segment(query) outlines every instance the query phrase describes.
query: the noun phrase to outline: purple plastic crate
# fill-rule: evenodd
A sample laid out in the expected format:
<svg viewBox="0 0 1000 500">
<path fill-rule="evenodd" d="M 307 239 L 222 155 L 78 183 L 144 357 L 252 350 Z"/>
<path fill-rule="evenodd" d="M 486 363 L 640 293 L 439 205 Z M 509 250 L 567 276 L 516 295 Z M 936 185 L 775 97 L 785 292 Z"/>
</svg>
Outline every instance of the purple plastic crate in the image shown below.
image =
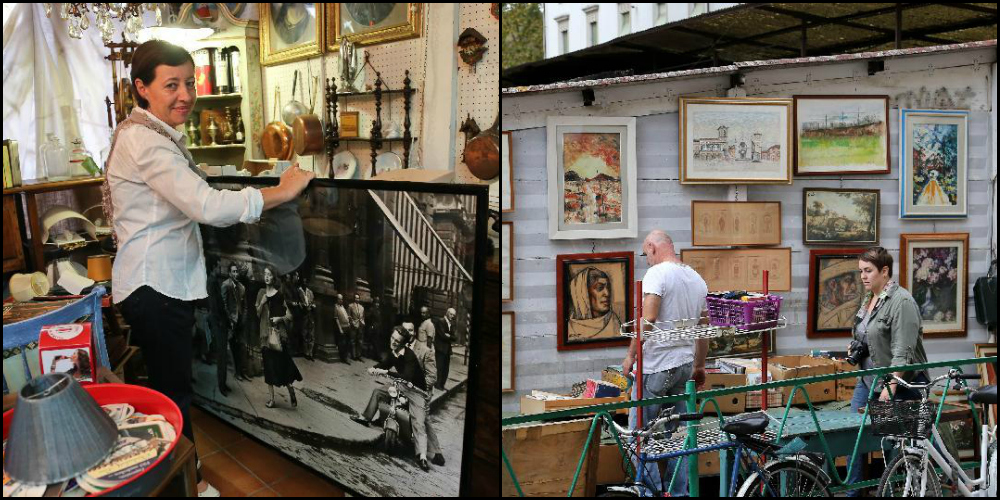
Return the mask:
<svg viewBox="0 0 1000 500">
<path fill-rule="evenodd" d="M 774 295 L 768 295 L 762 300 L 747 301 L 737 300 L 730 300 L 712 296 L 706 297 L 711 325 L 722 327 L 733 327 L 745 330 L 762 330 L 776 327 L 780 315 L 781 297 Z"/>
</svg>

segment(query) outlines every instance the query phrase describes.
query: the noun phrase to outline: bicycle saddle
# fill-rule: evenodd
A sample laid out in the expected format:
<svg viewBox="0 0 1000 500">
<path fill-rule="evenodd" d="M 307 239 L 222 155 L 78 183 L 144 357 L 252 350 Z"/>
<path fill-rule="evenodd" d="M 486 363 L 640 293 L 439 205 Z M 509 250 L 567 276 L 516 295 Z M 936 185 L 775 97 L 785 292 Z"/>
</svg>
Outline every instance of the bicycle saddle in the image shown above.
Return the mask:
<svg viewBox="0 0 1000 500">
<path fill-rule="evenodd" d="M 997 405 L 997 395 L 996 384 L 983 387 L 971 394 L 971 400 L 976 403 L 993 405 Z"/>
<path fill-rule="evenodd" d="M 723 424 L 722 428 L 723 432 L 739 436 L 744 436 L 761 433 L 768 427 L 769 420 L 765 413 L 758 412 L 749 415 L 736 417 L 728 420 Z"/>
</svg>

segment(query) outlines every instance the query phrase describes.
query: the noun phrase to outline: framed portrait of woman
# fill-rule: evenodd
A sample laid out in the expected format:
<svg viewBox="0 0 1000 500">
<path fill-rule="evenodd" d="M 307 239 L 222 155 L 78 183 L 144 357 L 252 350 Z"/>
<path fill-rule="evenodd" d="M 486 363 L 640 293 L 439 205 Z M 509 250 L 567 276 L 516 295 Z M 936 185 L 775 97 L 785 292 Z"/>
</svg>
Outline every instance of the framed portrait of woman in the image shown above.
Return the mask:
<svg viewBox="0 0 1000 500">
<path fill-rule="evenodd" d="M 320 55 L 324 47 L 324 9 L 316 3 L 260 3 L 259 7 L 260 11 L 260 43 L 261 65 L 268 66 L 304 59 Z"/>
<path fill-rule="evenodd" d="M 620 336 L 622 324 L 630 321 L 633 305 L 632 294 L 633 290 L 634 256 L 629 252 L 614 252 L 609 253 L 558 255 L 557 260 L 557 278 L 558 340 L 557 349 L 561 351 L 610 347 L 627 345 L 630 339 Z"/>
</svg>

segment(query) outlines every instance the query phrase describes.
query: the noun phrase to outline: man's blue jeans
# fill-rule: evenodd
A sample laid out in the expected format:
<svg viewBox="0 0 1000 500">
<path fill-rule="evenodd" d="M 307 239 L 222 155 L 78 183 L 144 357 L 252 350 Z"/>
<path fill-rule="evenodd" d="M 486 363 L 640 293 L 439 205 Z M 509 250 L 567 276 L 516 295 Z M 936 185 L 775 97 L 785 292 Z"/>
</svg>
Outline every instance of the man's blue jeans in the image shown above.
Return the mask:
<svg viewBox="0 0 1000 500">
<path fill-rule="evenodd" d="M 689 363 L 676 368 L 652 374 L 643 375 L 643 399 L 659 397 L 670 395 L 683 394 L 686 388 L 686 382 L 691 379 L 693 372 L 693 364 Z M 686 458 L 666 460 L 666 478 L 661 477 L 657 462 L 647 462 L 644 475 L 644 484 L 656 491 L 662 491 L 669 483 L 679 460 L 681 465 L 677 472 L 671 492 L 671 496 L 688 496 L 688 470 Z M 662 408 L 672 406 L 668 405 L 652 405 L 643 407 L 643 426 L 654 420 L 658 415 Z M 682 401 L 673 404 L 675 414 L 687 412 L 687 404 Z M 632 429 L 636 429 L 637 413 L 634 407 L 629 414 L 629 424 Z M 636 386 L 633 384 L 632 397 L 633 401 L 637 399 Z M 675 430 L 679 424 L 675 422 L 666 430 Z M 668 484 L 662 484 L 664 478 Z M 634 464 L 638 468 L 638 461 Z"/>
</svg>

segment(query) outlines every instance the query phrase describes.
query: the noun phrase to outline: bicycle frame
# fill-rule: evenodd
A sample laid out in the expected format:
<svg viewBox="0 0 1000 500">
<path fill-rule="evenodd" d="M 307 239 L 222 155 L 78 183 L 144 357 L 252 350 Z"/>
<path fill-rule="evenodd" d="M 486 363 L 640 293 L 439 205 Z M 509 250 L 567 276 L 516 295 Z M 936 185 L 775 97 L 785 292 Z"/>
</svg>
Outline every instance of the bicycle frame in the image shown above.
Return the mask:
<svg viewBox="0 0 1000 500">
<path fill-rule="evenodd" d="M 943 446 L 943 451 L 938 450 L 929 439 L 911 440 L 909 445 L 903 447 L 904 453 L 919 455 L 922 460 L 929 455 L 935 465 L 941 469 L 943 475 L 949 478 L 954 477 L 958 478 L 956 486 L 964 497 L 986 496 L 985 486 L 988 475 L 988 450 L 990 445 L 996 438 L 996 431 L 990 429 L 988 425 L 983 425 L 980 446 L 981 461 L 980 468 L 980 479 L 975 480 L 970 478 L 965 472 L 958 461 Z M 921 474 L 921 492 L 918 496 L 923 497 L 926 492 L 926 481 L 927 467 L 922 467 Z M 932 426 L 932 435 L 935 442 L 943 442 L 937 428 Z M 904 496 L 910 496 L 910 492 L 904 490 Z M 911 487 L 908 481 L 906 488 Z"/>
</svg>

